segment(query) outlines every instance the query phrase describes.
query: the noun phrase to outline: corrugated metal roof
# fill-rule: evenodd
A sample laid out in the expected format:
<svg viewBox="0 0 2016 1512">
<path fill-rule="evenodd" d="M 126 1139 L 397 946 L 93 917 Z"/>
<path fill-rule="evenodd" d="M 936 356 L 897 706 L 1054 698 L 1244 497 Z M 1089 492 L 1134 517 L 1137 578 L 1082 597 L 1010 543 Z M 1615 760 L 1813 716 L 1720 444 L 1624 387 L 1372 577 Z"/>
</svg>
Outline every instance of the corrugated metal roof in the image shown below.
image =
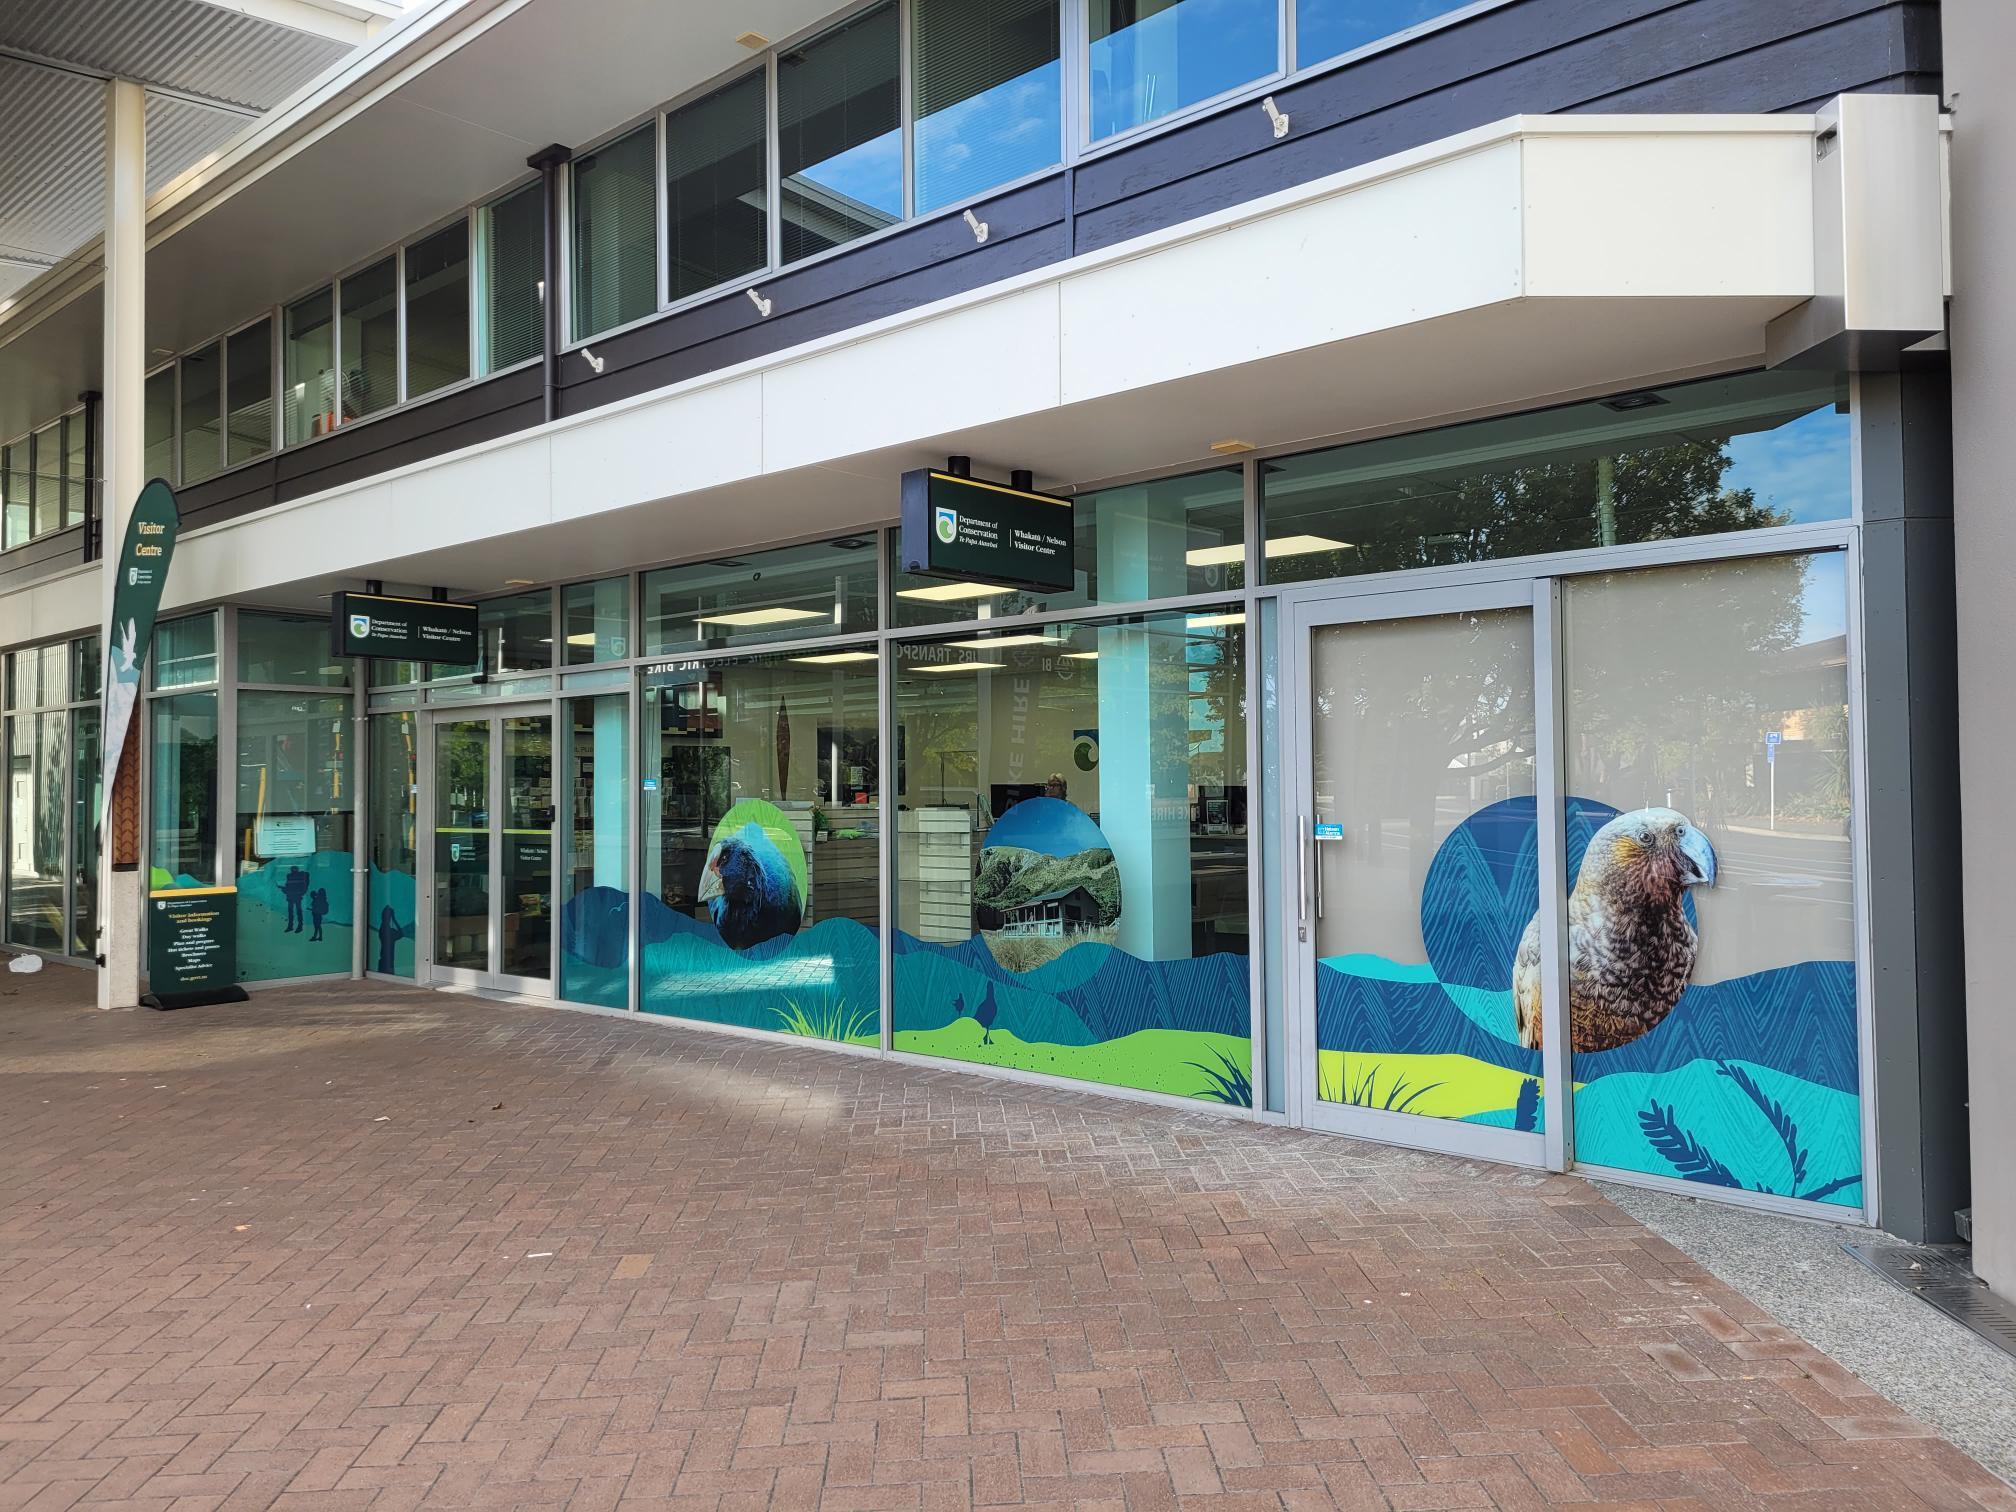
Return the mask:
<svg viewBox="0 0 2016 1512">
<path fill-rule="evenodd" d="M 341 42 L 278 26 L 198 0 L 8 0 L 0 9 L 0 46 L 59 60 L 89 71 L 131 78 L 264 112 L 349 51 Z"/>
</svg>

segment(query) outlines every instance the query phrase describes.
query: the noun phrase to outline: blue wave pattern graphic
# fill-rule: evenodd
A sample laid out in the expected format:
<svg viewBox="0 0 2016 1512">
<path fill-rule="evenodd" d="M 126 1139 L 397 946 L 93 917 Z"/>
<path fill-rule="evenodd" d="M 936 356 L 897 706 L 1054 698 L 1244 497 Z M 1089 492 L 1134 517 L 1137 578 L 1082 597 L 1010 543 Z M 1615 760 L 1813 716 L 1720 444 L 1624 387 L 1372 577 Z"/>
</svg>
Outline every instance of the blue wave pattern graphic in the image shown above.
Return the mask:
<svg viewBox="0 0 2016 1512">
<path fill-rule="evenodd" d="M 1854 965 L 1848 961 L 1805 961 L 1721 982 L 1690 985 L 1666 1020 L 1630 1045 L 1575 1057 L 1577 1157 L 1587 1163 L 1849 1205 L 1860 1203 L 1859 1049 Z M 1526 797 L 1493 804 L 1472 815 L 1443 841 L 1423 881 L 1422 930 L 1428 963 L 1409 965 L 1361 955 L 1322 960 L 1317 973 L 1317 1042 L 1321 1048 L 1363 1054 L 1460 1054 L 1530 1076 L 1540 1075 L 1542 1057 L 1516 1043 L 1509 980 L 1517 945 L 1539 902 L 1535 801 Z M 1590 837 L 1617 812 L 1606 805 L 1573 797 L 1567 802 L 1567 857 L 1571 887 Z M 1713 1161 L 1683 1166 L 1664 1152 L 1685 1149 L 1688 1138 Z M 1510 1126 L 1513 1109 L 1474 1114 L 1473 1121 Z M 1690 921 L 1701 927 L 1691 895 L 1685 900 Z"/>
</svg>

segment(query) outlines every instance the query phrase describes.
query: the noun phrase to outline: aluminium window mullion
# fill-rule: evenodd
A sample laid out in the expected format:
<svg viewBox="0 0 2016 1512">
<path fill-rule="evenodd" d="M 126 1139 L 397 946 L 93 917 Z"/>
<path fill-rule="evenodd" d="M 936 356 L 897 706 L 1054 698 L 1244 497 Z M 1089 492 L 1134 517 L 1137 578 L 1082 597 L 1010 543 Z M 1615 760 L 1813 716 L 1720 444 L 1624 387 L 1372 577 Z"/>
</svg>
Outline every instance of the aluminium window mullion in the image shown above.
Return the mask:
<svg viewBox="0 0 2016 1512">
<path fill-rule="evenodd" d="M 654 160 L 653 183 L 654 219 L 654 310 L 663 311 L 670 301 L 669 195 L 667 181 L 669 116 L 662 110 L 654 116 Z"/>
<path fill-rule="evenodd" d="M 916 158 L 914 135 L 915 126 L 913 49 L 914 37 L 914 0 L 895 0 L 898 19 L 899 140 L 901 156 L 901 220 L 908 221 L 916 216 L 915 170 Z"/>
<path fill-rule="evenodd" d="M 766 196 L 766 275 L 782 266 L 781 109 L 777 49 L 772 48 L 764 62 L 766 81 L 765 120 Z"/>
<path fill-rule="evenodd" d="M 408 387 L 406 247 L 402 244 L 393 251 L 393 265 L 395 334 L 395 406 L 406 403 Z"/>
<path fill-rule="evenodd" d="M 330 281 L 330 334 L 329 345 L 331 369 L 330 387 L 332 411 L 329 434 L 342 426 L 344 403 L 341 335 L 342 312 L 341 297 L 344 280 L 340 275 Z M 310 439 L 316 439 L 311 431 Z"/>
</svg>

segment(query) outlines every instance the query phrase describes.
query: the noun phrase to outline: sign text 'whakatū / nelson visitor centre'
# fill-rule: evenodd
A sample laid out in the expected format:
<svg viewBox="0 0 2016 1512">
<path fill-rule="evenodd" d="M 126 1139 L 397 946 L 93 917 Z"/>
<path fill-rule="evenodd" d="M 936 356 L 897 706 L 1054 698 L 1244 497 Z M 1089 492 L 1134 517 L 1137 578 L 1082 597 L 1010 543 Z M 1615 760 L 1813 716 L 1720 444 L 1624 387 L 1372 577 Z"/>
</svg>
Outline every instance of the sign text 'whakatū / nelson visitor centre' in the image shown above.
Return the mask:
<svg viewBox="0 0 2016 1512">
<path fill-rule="evenodd" d="M 917 469 L 902 476 L 901 551 L 904 570 L 918 575 L 1065 591 L 1074 585 L 1074 507 L 1071 499 L 930 469 Z"/>
<path fill-rule="evenodd" d="M 364 593 L 340 592 L 332 597 L 332 651 L 337 657 L 369 657 L 473 667 L 479 662 L 478 609 L 473 605 Z"/>
</svg>

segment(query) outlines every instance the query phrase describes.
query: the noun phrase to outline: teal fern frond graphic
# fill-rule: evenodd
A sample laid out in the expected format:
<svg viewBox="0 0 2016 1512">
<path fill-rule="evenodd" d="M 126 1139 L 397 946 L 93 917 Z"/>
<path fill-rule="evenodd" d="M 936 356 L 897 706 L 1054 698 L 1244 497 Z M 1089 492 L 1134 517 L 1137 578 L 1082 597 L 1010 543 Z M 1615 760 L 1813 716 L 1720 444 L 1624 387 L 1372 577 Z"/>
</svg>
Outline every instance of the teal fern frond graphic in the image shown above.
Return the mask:
<svg viewBox="0 0 2016 1512">
<path fill-rule="evenodd" d="M 1676 1122 L 1672 1105 L 1661 1107 L 1655 1098 L 1637 1116 L 1641 1127 L 1656 1152 L 1666 1159 L 1683 1179 L 1740 1190 L 1741 1184 L 1730 1170 Z"/>
<path fill-rule="evenodd" d="M 1718 1073 L 1731 1080 L 1759 1109 L 1773 1128 L 1786 1152 L 1791 1174 L 1790 1187 L 1795 1195 L 1806 1180 L 1808 1152 L 1801 1144 L 1797 1125 L 1781 1103 L 1767 1095 L 1751 1075 L 1741 1066 L 1725 1061 L 1717 1061 Z"/>
<path fill-rule="evenodd" d="M 1205 1099 L 1233 1106 L 1252 1107 L 1252 1085 L 1246 1069 L 1220 1051 L 1212 1052 L 1222 1064 L 1222 1070 L 1193 1061 L 1184 1063 L 1204 1073 L 1208 1080 L 1206 1086 L 1195 1095 Z"/>
</svg>

